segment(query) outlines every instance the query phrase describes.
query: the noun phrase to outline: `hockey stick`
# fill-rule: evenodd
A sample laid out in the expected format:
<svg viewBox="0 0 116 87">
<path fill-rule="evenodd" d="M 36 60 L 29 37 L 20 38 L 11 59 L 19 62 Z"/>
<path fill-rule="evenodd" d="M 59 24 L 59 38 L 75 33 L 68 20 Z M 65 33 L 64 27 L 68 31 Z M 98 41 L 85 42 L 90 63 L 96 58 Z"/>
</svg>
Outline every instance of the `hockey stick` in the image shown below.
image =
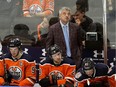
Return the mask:
<svg viewBox="0 0 116 87">
<path fill-rule="evenodd" d="M 8 72 L 6 66 L 5 59 L 4 61 L 3 55 L 4 55 L 2 51 L 2 45 L 0 41 L 0 54 L 1 58 L 3 61 L 4 66 L 4 70 L 5 74 L 4 73 L 5 84 L 3 85 L 9 85 L 8 76 Z"/>
<path fill-rule="evenodd" d="M 35 64 L 36 68 L 36 82 L 33 87 L 41 87 L 39 83 L 39 63 L 36 58 L 36 66 Z"/>
</svg>

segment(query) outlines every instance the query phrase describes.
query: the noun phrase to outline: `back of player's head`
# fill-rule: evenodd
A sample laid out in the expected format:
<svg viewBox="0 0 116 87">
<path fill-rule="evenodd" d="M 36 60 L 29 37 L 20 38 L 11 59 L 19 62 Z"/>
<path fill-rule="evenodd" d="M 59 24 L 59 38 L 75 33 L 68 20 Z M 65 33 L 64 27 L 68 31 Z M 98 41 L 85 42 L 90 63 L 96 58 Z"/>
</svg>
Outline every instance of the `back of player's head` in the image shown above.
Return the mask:
<svg viewBox="0 0 116 87">
<path fill-rule="evenodd" d="M 15 39 L 11 39 L 8 45 L 8 47 L 16 47 L 20 48 L 21 46 L 21 40 L 20 42 L 19 38 L 13 38 Z"/>
<path fill-rule="evenodd" d="M 94 60 L 93 62 L 92 58 L 84 58 L 82 63 L 82 67 L 84 71 L 87 70 L 93 69 L 95 67 L 94 64 Z"/>
<path fill-rule="evenodd" d="M 48 48 L 47 51 L 49 57 L 52 57 L 52 55 L 58 53 L 56 52 L 61 52 L 61 50 L 59 46 L 55 44 L 54 45 Z"/>
</svg>

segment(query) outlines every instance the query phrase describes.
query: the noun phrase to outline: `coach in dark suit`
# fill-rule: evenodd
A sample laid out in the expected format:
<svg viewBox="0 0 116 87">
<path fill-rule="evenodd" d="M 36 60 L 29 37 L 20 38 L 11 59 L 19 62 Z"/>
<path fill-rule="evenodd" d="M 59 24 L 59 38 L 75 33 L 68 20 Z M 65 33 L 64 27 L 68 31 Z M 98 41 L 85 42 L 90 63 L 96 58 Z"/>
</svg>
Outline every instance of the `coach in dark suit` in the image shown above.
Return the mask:
<svg viewBox="0 0 116 87">
<path fill-rule="evenodd" d="M 46 48 L 50 47 L 52 45 L 57 44 L 62 50 L 63 56 L 66 56 L 73 59 L 75 62 L 77 66 L 77 68 L 79 67 L 81 60 L 81 47 L 82 43 L 81 45 L 82 41 L 81 42 L 80 28 L 76 25 L 78 24 L 71 23 L 69 22 L 71 17 L 71 12 L 70 8 L 66 7 L 62 7 L 59 11 L 59 18 L 61 20 L 57 23 L 53 25 L 49 28 L 49 30 L 46 42 Z"/>
</svg>

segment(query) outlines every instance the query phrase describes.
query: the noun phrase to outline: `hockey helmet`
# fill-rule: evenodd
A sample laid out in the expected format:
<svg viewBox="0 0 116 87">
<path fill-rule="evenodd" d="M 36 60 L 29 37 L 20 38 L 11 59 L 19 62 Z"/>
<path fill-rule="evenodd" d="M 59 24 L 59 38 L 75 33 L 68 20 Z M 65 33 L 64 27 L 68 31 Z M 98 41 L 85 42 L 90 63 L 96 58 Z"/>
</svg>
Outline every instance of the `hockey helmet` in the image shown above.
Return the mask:
<svg viewBox="0 0 116 87">
<path fill-rule="evenodd" d="M 61 51 L 59 46 L 55 44 L 55 45 L 52 46 L 47 49 L 48 56 L 50 56 L 50 57 L 54 54 L 58 52 L 62 52 Z"/>
<path fill-rule="evenodd" d="M 92 58 L 85 58 L 84 60 L 83 58 L 82 67 L 84 71 L 87 70 L 93 69 L 95 67 L 94 64 L 94 60 L 93 62 Z"/>
<path fill-rule="evenodd" d="M 21 40 L 20 42 L 19 38 L 14 38 L 16 39 L 11 39 L 8 45 L 8 47 L 19 47 L 20 49 L 21 44 Z"/>
</svg>

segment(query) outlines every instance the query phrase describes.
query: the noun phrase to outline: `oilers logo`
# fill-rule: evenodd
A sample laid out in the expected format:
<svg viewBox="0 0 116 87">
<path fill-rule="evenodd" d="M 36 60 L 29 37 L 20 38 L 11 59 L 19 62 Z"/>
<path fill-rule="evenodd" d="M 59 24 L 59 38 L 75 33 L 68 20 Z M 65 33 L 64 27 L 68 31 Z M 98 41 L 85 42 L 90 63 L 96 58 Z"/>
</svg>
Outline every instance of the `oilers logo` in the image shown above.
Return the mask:
<svg viewBox="0 0 116 87">
<path fill-rule="evenodd" d="M 13 66 L 9 68 L 9 73 L 12 75 L 13 79 L 18 80 L 22 77 L 22 72 L 20 68 L 16 66 Z"/>
<path fill-rule="evenodd" d="M 64 77 L 64 76 L 60 71 L 56 70 L 53 71 L 49 73 L 50 76 L 54 76 L 53 75 L 57 77 L 57 80 L 65 78 Z"/>
<path fill-rule="evenodd" d="M 41 7 L 37 4 L 32 4 L 34 5 L 31 5 L 29 9 L 30 15 L 34 16 L 36 14 L 43 11 Z"/>
</svg>

